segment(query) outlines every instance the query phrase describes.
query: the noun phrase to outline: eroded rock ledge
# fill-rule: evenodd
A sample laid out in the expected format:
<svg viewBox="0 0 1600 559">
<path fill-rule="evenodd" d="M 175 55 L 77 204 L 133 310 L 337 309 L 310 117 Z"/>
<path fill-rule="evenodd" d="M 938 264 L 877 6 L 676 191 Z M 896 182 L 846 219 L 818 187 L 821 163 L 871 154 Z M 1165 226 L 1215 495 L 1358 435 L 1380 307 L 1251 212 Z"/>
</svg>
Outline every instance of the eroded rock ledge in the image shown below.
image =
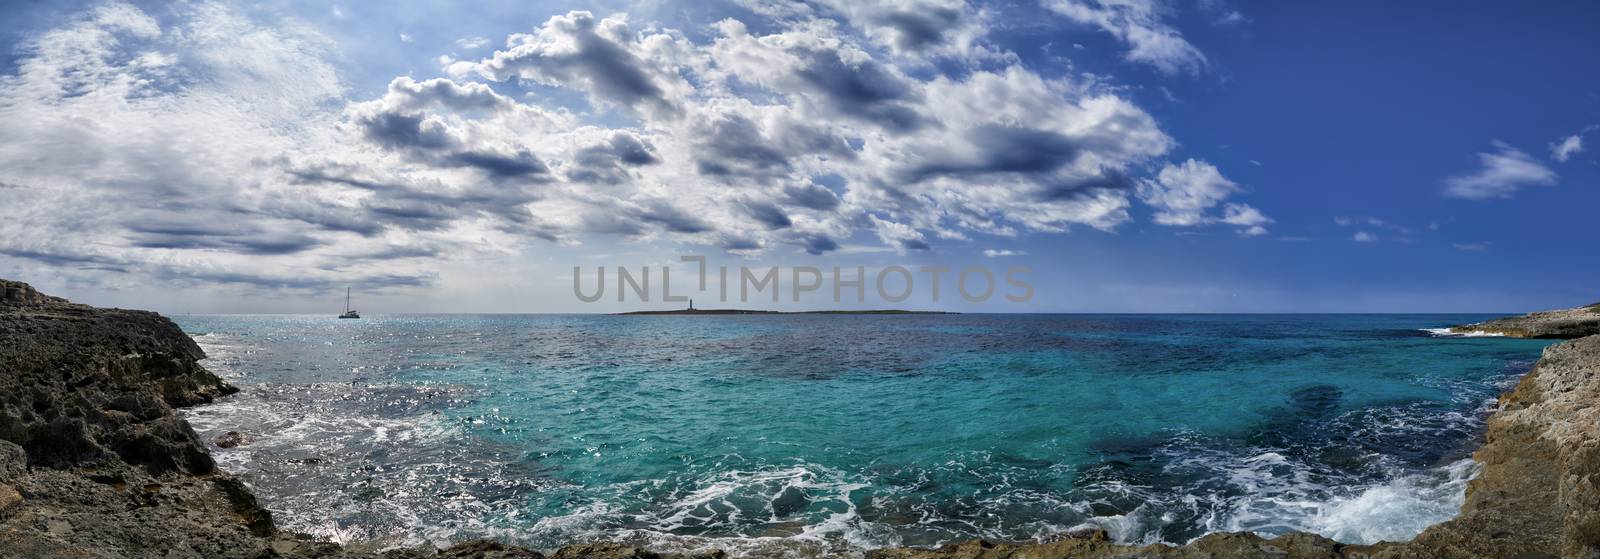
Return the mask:
<svg viewBox="0 0 1600 559">
<path fill-rule="evenodd" d="M 1526 338 L 1571 339 L 1600 334 L 1600 301 L 1588 306 L 1530 313 L 1522 316 L 1501 318 L 1474 324 L 1454 326 L 1449 331 L 1458 334 L 1482 334 Z"/>
<path fill-rule="evenodd" d="M 423 549 L 377 550 L 358 544 L 340 546 L 277 530 L 271 516 L 236 478 L 218 470 L 193 430 L 172 409 L 202 403 L 238 391 L 199 365 L 204 352 L 171 321 L 150 312 L 94 308 L 39 294 L 24 284 L 0 280 L 0 557 L 149 558 L 543 558 L 537 551 L 486 541 L 464 542 L 443 550 Z M 994 543 L 974 541 L 938 549 L 893 548 L 867 552 L 874 559 L 1185 557 L 1342 558 L 1600 558 L 1600 335 L 1550 346 L 1489 420 L 1486 444 L 1474 455 L 1485 467 L 1470 485 L 1461 516 L 1430 528 L 1410 542 L 1347 546 L 1316 535 L 1299 533 L 1268 539 L 1251 534 L 1214 534 L 1184 546 L 1130 546 L 1111 543 L 1101 531 L 1072 534 L 1050 543 Z M 662 557 L 654 553 L 612 542 L 572 544 L 551 554 L 555 559 Z"/>
</svg>

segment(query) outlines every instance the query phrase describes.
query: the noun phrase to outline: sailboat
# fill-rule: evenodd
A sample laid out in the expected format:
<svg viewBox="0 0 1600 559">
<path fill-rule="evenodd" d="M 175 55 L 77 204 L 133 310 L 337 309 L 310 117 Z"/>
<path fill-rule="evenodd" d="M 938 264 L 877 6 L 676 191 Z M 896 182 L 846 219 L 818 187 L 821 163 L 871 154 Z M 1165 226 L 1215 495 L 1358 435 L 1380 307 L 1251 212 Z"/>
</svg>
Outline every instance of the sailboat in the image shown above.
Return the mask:
<svg viewBox="0 0 1600 559">
<path fill-rule="evenodd" d="M 358 311 L 350 308 L 350 288 L 347 286 L 347 298 L 344 312 L 337 318 L 344 319 L 357 319 L 361 318 Z"/>
</svg>

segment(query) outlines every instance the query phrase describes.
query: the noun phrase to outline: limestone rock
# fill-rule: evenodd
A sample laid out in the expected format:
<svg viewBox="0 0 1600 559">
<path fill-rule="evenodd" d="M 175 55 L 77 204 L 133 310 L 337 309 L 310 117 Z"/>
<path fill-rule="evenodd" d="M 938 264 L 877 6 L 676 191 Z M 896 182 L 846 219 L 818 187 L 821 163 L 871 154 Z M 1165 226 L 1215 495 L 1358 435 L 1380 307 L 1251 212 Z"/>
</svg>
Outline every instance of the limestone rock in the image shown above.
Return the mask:
<svg viewBox="0 0 1600 559">
<path fill-rule="evenodd" d="M 229 431 L 213 439 L 213 443 L 220 448 L 229 449 L 248 444 L 249 438 L 243 434 L 237 431 Z"/>
<path fill-rule="evenodd" d="M 4 518 L 10 513 L 21 506 L 23 502 L 22 496 L 17 492 L 15 488 L 9 485 L 0 484 L 0 518 Z"/>
<path fill-rule="evenodd" d="M 1496 319 L 1474 324 L 1455 326 L 1450 329 L 1452 333 L 1467 334 L 1475 333 L 1504 335 L 1509 337 L 1530 338 L 1571 339 L 1600 334 L 1600 302 L 1583 307 L 1536 312 L 1521 316 Z"/>
</svg>

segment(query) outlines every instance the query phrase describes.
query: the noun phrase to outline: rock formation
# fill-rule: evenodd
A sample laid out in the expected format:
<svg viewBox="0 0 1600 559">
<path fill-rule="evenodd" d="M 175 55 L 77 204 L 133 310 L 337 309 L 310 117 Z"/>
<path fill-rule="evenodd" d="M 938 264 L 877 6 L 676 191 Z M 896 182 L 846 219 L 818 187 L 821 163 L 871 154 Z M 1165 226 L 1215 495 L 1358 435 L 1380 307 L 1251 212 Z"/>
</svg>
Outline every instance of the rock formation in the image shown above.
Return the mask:
<svg viewBox="0 0 1600 559">
<path fill-rule="evenodd" d="M 239 480 L 218 470 L 196 433 L 172 409 L 205 402 L 238 391 L 199 365 L 204 352 L 171 321 L 151 312 L 94 308 L 39 294 L 25 284 L 0 280 L 0 471 L 0 558 L 260 558 L 397 559 L 542 558 L 539 551 L 488 541 L 468 541 L 446 548 L 378 550 L 358 543 L 341 546 L 277 530 L 270 515 Z M 1474 456 L 1485 466 L 1469 487 L 1461 516 L 1430 528 L 1410 542 L 1348 546 L 1317 535 L 1297 533 L 1271 538 L 1239 533 L 1211 534 L 1184 546 L 1132 546 L 1113 543 L 1099 530 L 1078 531 L 1047 543 L 996 543 L 973 541 L 937 549 L 897 548 L 867 552 L 874 559 L 1028 558 L 1033 559 L 1164 557 L 1185 558 L 1257 557 L 1268 558 L 1600 558 L 1600 335 L 1550 346 L 1489 420 L 1486 443 Z M 575 543 L 550 553 L 552 558 L 650 559 L 664 556 L 614 542 Z M 1525 330 L 1552 335 L 1576 330 Z M 248 442 L 243 435 L 227 442 Z"/>
<path fill-rule="evenodd" d="M 1486 334 L 1525 338 L 1570 339 L 1600 334 L 1600 302 L 1583 307 L 1536 312 L 1521 316 L 1496 319 L 1474 324 L 1455 326 L 1450 329 L 1451 333 L 1464 334 Z"/>
</svg>

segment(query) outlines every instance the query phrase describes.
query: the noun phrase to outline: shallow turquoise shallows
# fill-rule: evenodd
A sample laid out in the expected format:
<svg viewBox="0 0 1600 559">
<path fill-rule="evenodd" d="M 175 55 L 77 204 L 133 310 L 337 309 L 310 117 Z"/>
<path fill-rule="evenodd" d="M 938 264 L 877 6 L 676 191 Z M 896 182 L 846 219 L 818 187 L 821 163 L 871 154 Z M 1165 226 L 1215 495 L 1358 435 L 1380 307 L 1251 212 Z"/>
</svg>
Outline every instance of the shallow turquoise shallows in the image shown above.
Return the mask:
<svg viewBox="0 0 1600 559">
<path fill-rule="evenodd" d="M 1546 342 L 1484 337 L 1441 337 L 1423 330 L 1486 317 L 1453 315 L 1064 315 L 730 316 L 396 315 L 341 321 L 329 316 L 185 316 L 176 318 L 212 355 L 206 364 L 246 389 L 240 396 L 187 412 L 204 437 L 238 429 L 253 438 L 245 447 L 217 450 L 222 466 L 244 476 L 286 527 L 340 540 L 378 538 L 407 544 L 488 536 L 545 548 L 603 537 L 667 549 L 706 548 L 818 555 L 895 545 L 931 545 L 967 539 L 1029 540 L 1087 524 L 1105 528 L 1119 541 L 1182 543 L 1214 530 L 1313 531 L 1351 543 L 1406 538 L 1455 513 L 1475 465 L 1465 458 L 1476 445 L 1493 399 L 1531 365 Z"/>
</svg>

